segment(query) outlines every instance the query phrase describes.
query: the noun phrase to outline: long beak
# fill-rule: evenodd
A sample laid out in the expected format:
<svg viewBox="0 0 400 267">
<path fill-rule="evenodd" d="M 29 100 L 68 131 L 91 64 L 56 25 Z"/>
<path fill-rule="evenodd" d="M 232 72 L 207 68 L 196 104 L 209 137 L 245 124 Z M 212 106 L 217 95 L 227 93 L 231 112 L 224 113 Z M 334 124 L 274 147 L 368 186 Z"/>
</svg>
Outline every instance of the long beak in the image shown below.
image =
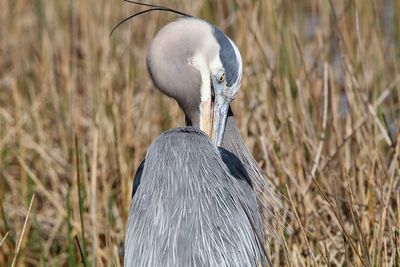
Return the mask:
<svg viewBox="0 0 400 267">
<path fill-rule="evenodd" d="M 226 123 L 227 117 L 230 101 L 224 96 L 220 94 L 216 94 L 215 96 L 214 111 L 213 134 L 212 139 L 215 145 L 216 146 L 220 146 L 222 142 L 224 134 Z"/>
<path fill-rule="evenodd" d="M 215 95 L 214 99 L 211 98 L 205 99 L 201 102 L 200 111 L 200 129 L 209 135 L 215 146 L 220 146 L 222 142 L 224 134 L 227 116 L 228 111 L 230 102 L 229 98 L 223 94 L 223 85 L 216 84 L 214 87 L 214 91 Z"/>
</svg>

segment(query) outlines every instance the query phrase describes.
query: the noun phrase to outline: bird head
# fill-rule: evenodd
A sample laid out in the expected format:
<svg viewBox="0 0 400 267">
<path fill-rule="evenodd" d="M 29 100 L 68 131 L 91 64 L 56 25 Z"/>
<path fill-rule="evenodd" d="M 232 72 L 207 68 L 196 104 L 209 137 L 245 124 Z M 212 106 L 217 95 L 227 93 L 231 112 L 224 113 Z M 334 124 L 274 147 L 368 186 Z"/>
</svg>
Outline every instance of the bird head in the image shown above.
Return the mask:
<svg viewBox="0 0 400 267">
<path fill-rule="evenodd" d="M 170 23 L 163 27 L 157 34 L 151 43 L 147 56 L 147 64 L 150 75 L 156 87 L 163 93 L 175 99 L 183 110 L 190 124 L 200 129 L 209 135 L 215 145 L 219 146 L 222 141 L 230 103 L 236 96 L 240 87 L 242 72 L 242 61 L 240 53 L 234 42 L 227 37 L 219 28 L 200 19 L 184 18 Z"/>
</svg>

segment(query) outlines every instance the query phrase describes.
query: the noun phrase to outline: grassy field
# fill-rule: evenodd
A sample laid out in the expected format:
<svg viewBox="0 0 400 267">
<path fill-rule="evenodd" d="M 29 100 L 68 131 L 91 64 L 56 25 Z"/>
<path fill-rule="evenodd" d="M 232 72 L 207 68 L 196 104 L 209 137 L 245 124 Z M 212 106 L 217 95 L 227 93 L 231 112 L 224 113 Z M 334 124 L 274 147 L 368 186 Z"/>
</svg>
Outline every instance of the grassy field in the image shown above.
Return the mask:
<svg viewBox="0 0 400 267">
<path fill-rule="evenodd" d="M 242 88 L 232 107 L 244 139 L 268 177 L 287 198 L 287 204 L 293 215 L 286 218 L 292 229 L 291 235 L 281 230 L 285 242 L 270 241 L 271 259 L 275 266 L 400 266 L 400 1 L 332 0 L 308 1 L 275 0 L 267 1 L 233 0 L 209 1 L 161 1 L 158 2 L 200 17 L 219 26 L 235 41 L 242 53 L 244 68 Z M 120 266 L 123 261 L 124 232 L 130 201 L 132 178 L 149 145 L 162 131 L 184 124 L 184 118 L 176 103 L 154 90 L 145 66 L 146 48 L 157 31 L 166 23 L 175 19 L 176 15 L 161 13 L 147 14 L 124 24 L 109 38 L 112 27 L 122 19 L 144 8 L 114 0 L 29 0 L 1 0 L 0 5 L 0 266 L 80 266 L 83 258 L 87 266 Z"/>
</svg>

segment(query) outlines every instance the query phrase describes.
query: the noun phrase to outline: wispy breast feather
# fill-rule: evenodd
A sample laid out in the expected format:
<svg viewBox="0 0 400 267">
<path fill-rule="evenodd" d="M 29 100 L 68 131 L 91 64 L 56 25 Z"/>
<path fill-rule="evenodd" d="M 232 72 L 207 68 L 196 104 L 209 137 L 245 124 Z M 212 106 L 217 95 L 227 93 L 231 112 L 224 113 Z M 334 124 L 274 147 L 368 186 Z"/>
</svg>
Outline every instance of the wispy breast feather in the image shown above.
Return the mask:
<svg viewBox="0 0 400 267">
<path fill-rule="evenodd" d="M 148 152 L 142 175 L 141 182 L 132 202 L 125 241 L 125 266 L 256 266 L 264 261 L 264 256 L 260 252 L 259 243 L 247 213 L 252 211 L 245 211 L 247 201 L 242 199 L 244 193 L 235 178 L 231 176 L 220 156 L 219 152 L 204 133 L 192 127 L 173 129 L 161 135 L 151 146 Z"/>
</svg>

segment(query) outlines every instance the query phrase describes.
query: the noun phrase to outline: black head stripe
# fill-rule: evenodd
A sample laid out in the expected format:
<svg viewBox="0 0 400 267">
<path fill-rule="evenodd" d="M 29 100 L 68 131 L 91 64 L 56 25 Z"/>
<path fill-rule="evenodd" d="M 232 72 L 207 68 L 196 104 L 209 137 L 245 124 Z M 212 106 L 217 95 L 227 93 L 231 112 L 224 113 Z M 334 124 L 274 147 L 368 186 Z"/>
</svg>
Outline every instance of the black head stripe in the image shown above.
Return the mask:
<svg viewBox="0 0 400 267">
<path fill-rule="evenodd" d="M 229 40 L 222 31 L 218 28 L 214 26 L 213 29 L 213 33 L 216 39 L 220 46 L 219 56 L 222 64 L 225 70 L 225 75 L 228 86 L 231 86 L 236 82 L 238 78 L 239 63 L 238 63 L 234 48 Z"/>
</svg>

